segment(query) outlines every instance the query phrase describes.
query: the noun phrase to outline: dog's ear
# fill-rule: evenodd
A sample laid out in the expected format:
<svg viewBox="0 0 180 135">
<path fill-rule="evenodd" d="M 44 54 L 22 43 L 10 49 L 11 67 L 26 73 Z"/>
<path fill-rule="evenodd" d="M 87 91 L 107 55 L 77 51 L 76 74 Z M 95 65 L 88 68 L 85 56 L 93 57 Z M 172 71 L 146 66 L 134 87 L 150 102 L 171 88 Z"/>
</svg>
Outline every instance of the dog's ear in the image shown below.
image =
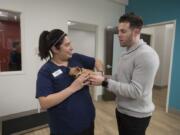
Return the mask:
<svg viewBox="0 0 180 135">
<path fill-rule="evenodd" d="M 71 69 L 70 67 L 69 75 L 74 77 L 77 78 L 80 74 L 81 76 L 82 70 L 82 68 L 78 67 L 72 67 Z"/>
</svg>

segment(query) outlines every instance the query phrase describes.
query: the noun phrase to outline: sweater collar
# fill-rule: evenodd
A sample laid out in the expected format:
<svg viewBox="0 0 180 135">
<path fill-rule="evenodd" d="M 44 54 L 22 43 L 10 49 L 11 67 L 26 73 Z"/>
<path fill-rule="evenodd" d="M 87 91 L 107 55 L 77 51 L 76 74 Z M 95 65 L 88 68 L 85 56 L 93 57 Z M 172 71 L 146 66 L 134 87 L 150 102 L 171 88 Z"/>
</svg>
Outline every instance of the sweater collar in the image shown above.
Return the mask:
<svg viewBox="0 0 180 135">
<path fill-rule="evenodd" d="M 128 54 L 134 51 L 140 47 L 142 44 L 143 46 L 144 41 L 141 39 L 140 39 L 137 44 L 132 45 L 127 51 L 126 49 L 126 54 Z"/>
</svg>

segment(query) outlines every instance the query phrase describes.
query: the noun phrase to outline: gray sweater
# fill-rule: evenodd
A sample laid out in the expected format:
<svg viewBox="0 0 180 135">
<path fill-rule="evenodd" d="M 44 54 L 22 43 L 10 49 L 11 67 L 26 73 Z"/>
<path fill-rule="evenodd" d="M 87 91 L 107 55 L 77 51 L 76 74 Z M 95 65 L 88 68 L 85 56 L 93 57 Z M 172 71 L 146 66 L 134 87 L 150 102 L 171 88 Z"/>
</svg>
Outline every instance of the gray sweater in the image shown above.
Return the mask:
<svg viewBox="0 0 180 135">
<path fill-rule="evenodd" d="M 154 105 L 152 101 L 152 90 L 156 73 L 158 69 L 159 65 L 159 58 L 156 52 L 142 40 L 140 40 L 138 44 L 133 46 L 128 50 L 123 53 L 122 54 L 119 60 L 119 62 L 116 74 L 115 75 L 114 74 L 112 79 L 108 79 L 108 90 L 114 93 L 116 96 L 117 107 L 118 111 L 124 114 L 135 117 L 141 118 L 149 116 L 151 116 L 153 111 L 154 111 Z"/>
</svg>

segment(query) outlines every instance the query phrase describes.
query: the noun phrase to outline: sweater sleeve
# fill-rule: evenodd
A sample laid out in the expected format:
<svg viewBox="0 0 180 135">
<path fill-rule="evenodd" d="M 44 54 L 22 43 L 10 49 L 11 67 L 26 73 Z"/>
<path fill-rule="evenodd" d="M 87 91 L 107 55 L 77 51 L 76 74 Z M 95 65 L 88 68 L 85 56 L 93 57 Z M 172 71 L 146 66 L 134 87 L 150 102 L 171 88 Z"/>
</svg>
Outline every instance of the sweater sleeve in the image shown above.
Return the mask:
<svg viewBox="0 0 180 135">
<path fill-rule="evenodd" d="M 132 78 L 129 83 L 125 83 L 116 81 L 111 79 L 108 79 L 108 90 L 112 92 L 118 96 L 119 95 L 126 97 L 128 97 L 134 99 L 141 98 L 141 97 L 146 95 L 150 93 L 148 92 L 151 92 L 153 86 L 154 80 L 157 70 L 159 66 L 159 58 L 157 54 L 153 52 L 144 52 L 142 53 L 136 57 L 134 63 L 135 61 L 134 69 L 132 74 Z"/>
</svg>

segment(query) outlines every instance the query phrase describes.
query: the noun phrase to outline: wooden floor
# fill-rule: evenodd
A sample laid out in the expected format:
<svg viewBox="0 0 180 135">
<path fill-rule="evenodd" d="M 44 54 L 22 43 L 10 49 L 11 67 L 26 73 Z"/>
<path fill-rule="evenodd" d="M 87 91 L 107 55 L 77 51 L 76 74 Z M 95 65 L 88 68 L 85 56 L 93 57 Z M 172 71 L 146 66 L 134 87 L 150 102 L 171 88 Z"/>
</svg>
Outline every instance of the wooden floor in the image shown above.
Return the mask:
<svg viewBox="0 0 180 135">
<path fill-rule="evenodd" d="M 156 109 L 154 113 L 149 126 L 147 130 L 147 135 L 180 135 L 180 116 L 173 114 L 169 114 L 165 113 L 165 99 L 162 97 L 166 97 L 167 90 L 154 90 L 153 99 L 156 105 Z M 115 110 L 115 105 L 113 101 L 97 101 L 99 102 L 94 102 L 94 103 L 96 107 L 96 111 L 95 130 L 95 135 L 118 135 L 117 127 L 116 123 L 115 114 L 114 108 Z M 48 127 L 37 130 L 33 131 L 22 135 L 49 135 L 49 129 Z"/>
<path fill-rule="evenodd" d="M 167 92 L 167 88 L 154 88 L 153 93 L 153 101 L 156 106 L 156 107 L 160 108 L 165 111 L 166 109 L 166 102 Z"/>
</svg>

